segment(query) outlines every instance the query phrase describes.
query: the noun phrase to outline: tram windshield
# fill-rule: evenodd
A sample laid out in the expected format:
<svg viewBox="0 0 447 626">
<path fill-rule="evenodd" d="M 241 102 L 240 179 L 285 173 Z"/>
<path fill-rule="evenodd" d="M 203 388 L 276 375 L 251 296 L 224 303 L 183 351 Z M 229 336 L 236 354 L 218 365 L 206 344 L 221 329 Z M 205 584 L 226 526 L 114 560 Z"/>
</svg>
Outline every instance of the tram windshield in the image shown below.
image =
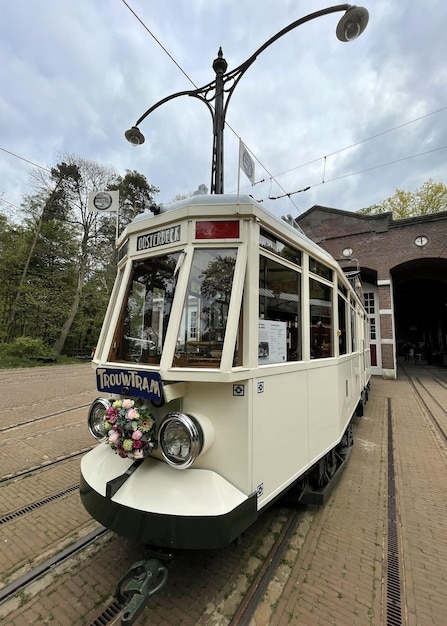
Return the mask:
<svg viewBox="0 0 447 626">
<path fill-rule="evenodd" d="M 176 353 L 173 364 L 178 367 L 219 367 L 221 358 L 226 328 L 237 253 L 235 248 L 207 249 L 195 249 L 184 303 L 182 317 L 178 335 Z"/>
<path fill-rule="evenodd" d="M 174 295 L 175 283 L 175 270 L 181 253 L 177 252 L 140 261 L 134 263 L 127 296 L 124 303 L 115 337 L 111 356 L 111 360 L 118 360 L 159 364 L 163 347 Z"/>
</svg>

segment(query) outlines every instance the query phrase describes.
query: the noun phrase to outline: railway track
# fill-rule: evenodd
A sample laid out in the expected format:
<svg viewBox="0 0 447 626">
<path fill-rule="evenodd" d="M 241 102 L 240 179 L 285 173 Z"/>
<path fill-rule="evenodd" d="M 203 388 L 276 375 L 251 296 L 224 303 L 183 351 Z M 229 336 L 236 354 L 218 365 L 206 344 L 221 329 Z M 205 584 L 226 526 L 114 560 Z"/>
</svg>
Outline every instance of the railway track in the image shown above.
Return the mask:
<svg viewBox="0 0 447 626">
<path fill-rule="evenodd" d="M 216 608 L 216 612 L 233 613 L 231 620 L 233 626 L 249 623 L 283 556 L 305 509 L 298 510 L 282 507 L 277 510 L 276 505 L 263 516 L 258 525 L 243 538 L 240 545 L 230 547 L 228 551 L 229 558 L 238 562 L 233 571 L 233 575 L 222 580 L 222 606 Z M 75 536 L 65 541 L 62 549 L 54 549 L 48 558 L 35 560 L 32 555 L 22 555 L 23 561 L 28 560 L 30 565 L 12 573 L 4 572 L 2 579 L 6 584 L 0 591 L 0 618 L 8 613 L 8 605 L 17 608 L 17 603 L 33 597 L 34 590 L 48 584 L 50 593 L 57 573 L 79 567 L 86 573 L 90 567 L 88 557 L 105 543 L 110 542 L 121 548 L 126 543 L 103 528 L 92 530 L 87 524 L 82 537 Z M 48 475 L 48 492 L 5 513 L 0 519 L 0 528 L 7 529 L 11 525 L 21 523 L 31 530 L 35 526 L 34 517 L 52 519 L 51 507 L 74 501 L 77 497 L 78 484 L 73 482 L 53 492 L 50 488 L 53 479 Z M 12 487 L 20 481 L 33 480 L 50 472 L 60 473 L 60 468 L 70 462 L 75 462 L 90 447 L 61 455 L 58 459 L 50 460 L 51 448 L 44 452 L 49 459 L 39 464 L 33 464 L 0 478 L 0 490 Z M 5 427 L 0 430 L 0 437 L 12 440 L 37 423 L 42 428 L 42 438 L 54 431 L 55 419 L 68 420 L 87 405 L 81 405 L 57 411 L 49 412 L 34 419 L 24 420 L 11 428 Z M 89 622 L 93 626 L 100 626 L 118 623 L 123 607 L 115 598 L 110 597 L 110 601 Z M 172 584 L 174 589 L 192 574 L 188 571 L 192 564 L 186 562 L 184 555 L 175 558 L 172 569 Z M 207 624 L 205 615 L 187 623 Z M 159 600 L 162 604 L 169 601 L 169 582 L 167 586 L 166 595 Z M 114 593 L 116 587 L 105 584 L 104 592 Z M 79 425 L 86 432 L 84 412 L 80 418 Z M 191 569 L 196 571 L 201 561 L 197 556 Z M 211 564 L 212 554 L 206 554 L 212 570 L 219 566 Z M 61 434 L 66 431 L 62 423 L 60 427 Z M 43 548 L 45 555 L 49 548 Z M 26 535 L 27 530 L 19 532 Z M 249 561 L 251 570 L 247 571 Z M 48 579 L 47 584 L 41 581 Z"/>
<path fill-rule="evenodd" d="M 17 472 L 5 475 L 0 477 L 0 486 L 3 484 L 7 484 L 20 478 L 24 478 L 33 474 L 38 471 L 42 471 L 49 468 L 62 464 L 70 460 L 80 457 L 90 450 L 91 450 L 93 446 L 88 446 L 83 449 L 63 456 L 53 461 L 50 460 Z"/>
<path fill-rule="evenodd" d="M 444 444 L 447 448 L 447 382 L 444 376 L 440 375 L 439 370 L 433 369 L 426 367 L 420 371 L 400 366 L 405 375 L 418 401 L 424 409 L 427 418 L 436 429 Z M 434 389 L 429 387 L 434 385 Z M 438 389 L 441 388 L 441 393 Z"/>
<path fill-rule="evenodd" d="M 31 418 L 26 420 L 9 425 L 0 427 L 0 434 L 4 432 L 8 432 L 9 433 L 14 430 L 25 426 L 30 425 L 65 414 L 85 408 L 89 407 L 91 403 L 87 403 L 68 408 L 58 411 L 53 412 L 49 414 Z"/>
<path fill-rule="evenodd" d="M 234 615 L 228 623 L 234 626 L 241 626 L 249 624 L 265 591 L 275 572 L 303 515 L 304 507 L 297 510 L 282 507 L 270 511 L 258 525 L 256 531 L 238 545 L 228 549 L 232 556 L 239 552 L 237 569 L 242 580 L 234 588 L 234 581 L 227 581 L 221 595 L 226 600 L 216 612 L 223 619 L 228 610 L 234 610 Z M 119 538 L 112 539 L 114 534 L 101 526 L 30 570 L 0 590 L 0 618 L 8 616 L 8 602 L 12 609 L 11 620 L 19 598 L 32 597 L 34 587 L 38 590 L 47 584 L 51 587 L 53 578 L 61 576 L 58 572 L 58 568 L 71 570 L 70 561 L 84 564 L 85 569 L 89 567 L 88 560 L 81 553 L 107 549 L 104 545 L 109 541 L 121 542 Z M 119 623 L 125 608 L 121 602 L 115 598 L 111 598 L 104 608 L 88 621 L 89 626 L 112 626 Z M 172 561 L 171 569 L 174 577 L 172 584 L 175 589 L 178 580 L 183 578 L 190 566 L 182 553 Z M 258 553 L 257 567 L 252 577 L 244 571 L 247 566 L 247 553 Z M 205 614 L 197 620 L 183 623 L 207 624 L 210 616 Z M 170 598 L 169 582 L 165 597 Z M 227 609 L 236 603 L 236 609 Z M 48 577 L 47 583 L 41 581 Z M 270 533 L 273 528 L 277 533 Z M 207 556 L 213 558 L 209 551 Z"/>
</svg>

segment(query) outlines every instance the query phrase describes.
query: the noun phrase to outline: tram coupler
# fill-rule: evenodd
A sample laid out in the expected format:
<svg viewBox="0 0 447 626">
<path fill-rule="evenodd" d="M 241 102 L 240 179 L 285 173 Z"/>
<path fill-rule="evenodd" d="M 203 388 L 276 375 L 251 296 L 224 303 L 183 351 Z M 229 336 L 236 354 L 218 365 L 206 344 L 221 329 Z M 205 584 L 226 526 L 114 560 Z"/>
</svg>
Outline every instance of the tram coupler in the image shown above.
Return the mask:
<svg viewBox="0 0 447 626">
<path fill-rule="evenodd" d="M 120 580 L 117 585 L 116 590 L 116 598 L 123 606 L 121 617 L 121 626 L 132 626 L 142 612 L 149 597 L 154 594 L 162 588 L 166 582 L 168 575 L 168 571 L 166 567 L 159 559 L 151 558 L 151 559 L 134 563 Z"/>
</svg>

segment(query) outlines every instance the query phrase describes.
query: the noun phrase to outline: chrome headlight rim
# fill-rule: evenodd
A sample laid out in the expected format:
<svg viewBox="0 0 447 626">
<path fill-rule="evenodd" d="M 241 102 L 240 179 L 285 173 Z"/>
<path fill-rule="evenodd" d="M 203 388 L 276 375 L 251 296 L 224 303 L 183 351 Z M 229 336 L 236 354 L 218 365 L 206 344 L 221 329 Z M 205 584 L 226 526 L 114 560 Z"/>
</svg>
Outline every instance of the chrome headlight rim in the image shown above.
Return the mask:
<svg viewBox="0 0 447 626">
<path fill-rule="evenodd" d="M 204 437 L 202 428 L 198 420 L 188 413 L 174 412 L 166 415 L 161 424 L 158 433 L 158 443 L 163 457 L 167 463 L 176 469 L 187 469 L 194 463 L 202 451 L 204 442 Z M 165 437 L 167 432 L 170 427 L 174 427 L 174 425 L 183 430 L 187 437 L 189 444 L 189 450 L 187 456 L 182 456 L 181 451 L 177 454 L 167 449 L 168 444 Z"/>
<path fill-rule="evenodd" d="M 112 406 L 110 401 L 104 398 L 97 398 L 91 404 L 88 415 L 88 429 L 93 438 L 100 442 L 106 441 L 107 435 L 104 428 L 105 418 L 108 409 Z M 104 415 L 98 419 L 96 412 L 99 409 L 104 409 Z"/>
</svg>

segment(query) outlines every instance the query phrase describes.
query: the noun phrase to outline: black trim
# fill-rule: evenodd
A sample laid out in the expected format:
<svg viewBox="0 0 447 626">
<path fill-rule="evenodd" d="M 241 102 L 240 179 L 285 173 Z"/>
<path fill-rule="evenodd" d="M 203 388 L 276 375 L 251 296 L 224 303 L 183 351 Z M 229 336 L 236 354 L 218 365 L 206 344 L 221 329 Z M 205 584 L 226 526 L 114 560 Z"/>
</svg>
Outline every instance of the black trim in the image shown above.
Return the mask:
<svg viewBox="0 0 447 626">
<path fill-rule="evenodd" d="M 80 482 L 80 496 L 84 506 L 91 516 L 103 525 L 120 535 L 130 538 L 138 543 L 167 548 L 178 549 L 212 549 L 225 547 L 242 534 L 258 518 L 256 492 L 249 496 L 247 500 L 227 514 L 216 516 L 182 516 L 157 514 L 124 506 L 102 496 L 92 489 L 81 473 Z"/>
<path fill-rule="evenodd" d="M 106 498 L 111 499 L 121 487 L 127 480 L 135 471 L 143 461 L 145 459 L 137 459 L 127 470 L 126 472 L 119 476 L 107 482 L 106 489 Z"/>
</svg>

